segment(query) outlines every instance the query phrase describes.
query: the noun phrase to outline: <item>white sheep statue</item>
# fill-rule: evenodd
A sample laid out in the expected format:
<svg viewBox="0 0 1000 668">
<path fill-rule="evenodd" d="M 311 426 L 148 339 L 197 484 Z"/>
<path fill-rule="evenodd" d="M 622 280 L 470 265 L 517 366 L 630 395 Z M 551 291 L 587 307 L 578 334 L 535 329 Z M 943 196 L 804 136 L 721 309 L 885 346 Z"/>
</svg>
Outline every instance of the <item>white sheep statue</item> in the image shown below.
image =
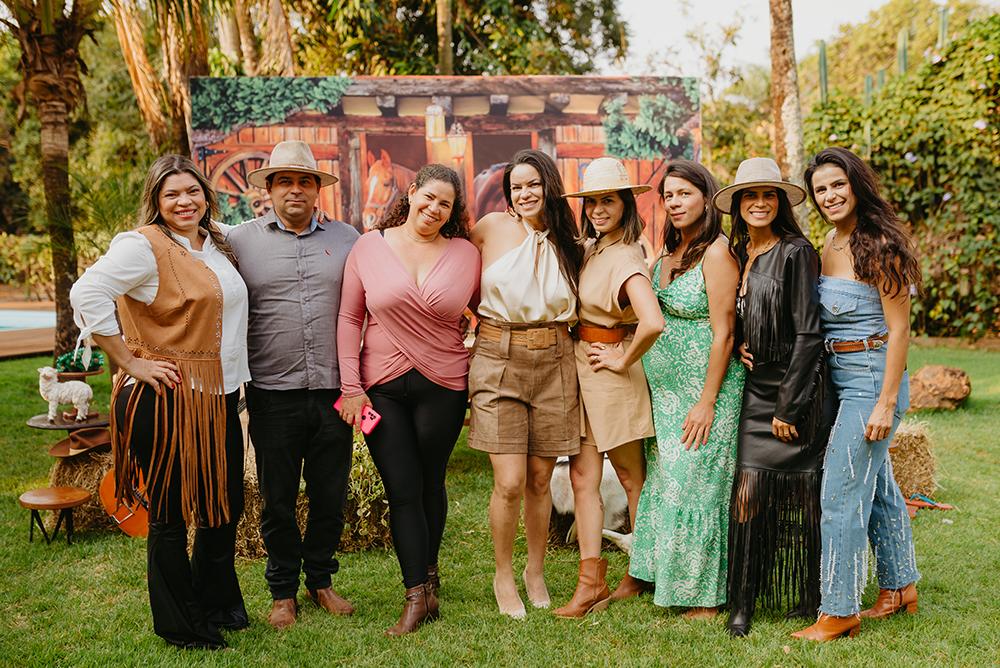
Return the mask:
<svg viewBox="0 0 1000 668">
<path fill-rule="evenodd" d="M 80 381 L 59 382 L 57 369 L 51 367 L 43 367 L 36 370 L 39 374 L 39 391 L 42 398 L 48 401 L 48 421 L 52 424 L 55 420 L 59 404 L 72 404 L 76 409 L 76 422 L 84 422 L 87 418 L 89 407 L 93 397 L 93 390 L 87 383 Z"/>
</svg>

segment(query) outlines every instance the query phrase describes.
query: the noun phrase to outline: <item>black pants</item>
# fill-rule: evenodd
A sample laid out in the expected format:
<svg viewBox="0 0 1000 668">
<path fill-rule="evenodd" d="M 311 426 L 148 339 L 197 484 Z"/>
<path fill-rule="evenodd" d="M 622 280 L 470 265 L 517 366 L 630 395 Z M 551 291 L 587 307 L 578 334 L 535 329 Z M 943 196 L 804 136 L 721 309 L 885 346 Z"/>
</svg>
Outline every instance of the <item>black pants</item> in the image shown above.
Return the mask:
<svg viewBox="0 0 1000 668">
<path fill-rule="evenodd" d="M 180 498 L 181 484 L 180 461 L 176 461 L 168 488 L 150 485 L 147 491 L 150 515 L 147 549 L 147 581 L 155 633 L 171 643 L 179 645 L 226 645 L 217 628 L 237 629 L 246 627 L 249 622 L 234 566 L 235 535 L 238 522 L 243 510 L 243 473 L 244 453 L 242 433 L 237 407 L 238 391 L 226 395 L 226 433 L 227 485 L 230 522 L 217 528 L 197 527 L 190 561 L 187 552 L 187 529 L 182 515 Z M 146 386 L 136 406 L 130 448 L 147 480 L 154 439 L 155 412 L 155 394 Z M 127 386 L 119 395 L 114 408 L 120 424 L 124 424 L 126 407 L 129 397 L 139 384 Z M 172 391 L 165 389 L 168 394 L 168 414 L 173 412 Z M 162 430 L 170 423 L 170 418 L 161 416 L 158 424 Z"/>
<path fill-rule="evenodd" d="M 265 576 L 274 600 L 294 598 L 299 586 L 300 571 L 305 571 L 305 585 L 308 590 L 331 587 L 331 576 L 340 567 L 334 556 L 339 544 L 344 524 L 343 511 L 352 459 L 352 431 L 332 407 L 339 394 L 338 390 L 266 390 L 246 385 L 250 438 L 255 450 L 258 477 L 263 504 L 261 515 L 261 533 L 268 555 Z M 309 508 L 305 532 L 301 535 L 296 519 L 295 511 L 301 477 L 305 479 Z"/>
<path fill-rule="evenodd" d="M 448 389 L 434 383 L 414 369 L 400 377 L 372 388 L 368 393 L 374 408 L 383 418 L 366 439 L 373 460 L 383 480 L 390 507 L 390 521 L 394 547 L 402 570 L 404 586 L 410 588 L 426 582 L 428 565 L 436 565 L 447 514 L 447 499 L 445 481 L 447 464 L 462 427 L 467 404 L 468 392 Z"/>
</svg>

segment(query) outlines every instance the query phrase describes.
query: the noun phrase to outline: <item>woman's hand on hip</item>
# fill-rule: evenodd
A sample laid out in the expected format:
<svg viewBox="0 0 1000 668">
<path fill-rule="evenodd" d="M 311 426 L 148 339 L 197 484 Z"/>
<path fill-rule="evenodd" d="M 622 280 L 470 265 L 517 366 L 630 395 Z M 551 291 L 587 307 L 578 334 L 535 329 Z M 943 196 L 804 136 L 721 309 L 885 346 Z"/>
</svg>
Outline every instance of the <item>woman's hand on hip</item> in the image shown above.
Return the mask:
<svg viewBox="0 0 1000 668">
<path fill-rule="evenodd" d="M 591 343 L 589 351 L 587 352 L 588 360 L 593 371 L 599 370 L 603 368 L 615 372 L 620 372 L 624 371 L 624 353 L 619 346 L 612 345 L 601 343 Z"/>
<path fill-rule="evenodd" d="M 154 360 L 137 357 L 133 357 L 123 368 L 128 375 L 139 381 L 149 384 L 159 395 L 161 391 L 160 382 L 172 389 L 181 381 L 180 373 L 176 365 L 172 362 L 164 360 Z"/>
<path fill-rule="evenodd" d="M 365 406 L 371 406 L 371 402 L 368 396 L 364 393 L 353 397 L 343 396 L 339 412 L 340 417 L 348 424 L 355 428 L 360 428 L 362 412 Z"/>
<path fill-rule="evenodd" d="M 699 401 L 690 410 L 682 424 L 682 434 L 681 441 L 687 451 L 691 449 L 697 450 L 701 445 L 706 445 L 714 418 L 714 404 L 706 401 Z"/>
<path fill-rule="evenodd" d="M 894 407 L 888 405 L 882 402 L 877 402 L 868 420 L 865 431 L 865 436 L 868 441 L 873 442 L 879 441 L 888 437 L 891 431 L 894 419 Z"/>
<path fill-rule="evenodd" d="M 753 357 L 750 353 L 745 342 L 742 342 L 738 348 L 740 361 L 749 371 L 753 371 Z"/>
<path fill-rule="evenodd" d="M 783 421 L 775 417 L 772 420 L 772 432 L 775 437 L 784 442 L 789 443 L 798 438 L 798 433 L 796 427 L 792 424 Z"/>
</svg>

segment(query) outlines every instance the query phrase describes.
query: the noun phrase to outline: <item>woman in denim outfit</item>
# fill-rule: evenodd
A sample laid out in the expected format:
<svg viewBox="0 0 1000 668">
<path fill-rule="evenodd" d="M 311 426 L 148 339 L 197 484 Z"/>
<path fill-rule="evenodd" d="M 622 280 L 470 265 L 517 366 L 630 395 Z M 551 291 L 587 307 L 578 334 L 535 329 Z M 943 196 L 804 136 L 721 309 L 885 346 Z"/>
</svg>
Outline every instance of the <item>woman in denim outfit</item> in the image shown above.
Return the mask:
<svg viewBox="0 0 1000 668">
<path fill-rule="evenodd" d="M 911 240 L 889 204 L 879 194 L 877 177 L 867 164 L 846 149 L 834 147 L 823 150 L 812 159 L 804 175 L 812 203 L 833 226 L 824 246 L 820 284 L 821 316 L 831 380 L 840 405 L 826 453 L 821 494 L 822 514 L 821 604 L 818 622 L 792 636 L 820 641 L 858 633 L 861 617 L 883 618 L 902 610 L 916 613 L 918 573 L 910 523 L 903 497 L 893 475 L 888 449 L 894 433 L 909 404 L 909 386 L 905 368 L 909 334 L 910 291 L 921 279 Z M 869 540 L 875 552 L 880 592 L 874 607 L 860 612 L 860 600 L 866 583 Z"/>
</svg>

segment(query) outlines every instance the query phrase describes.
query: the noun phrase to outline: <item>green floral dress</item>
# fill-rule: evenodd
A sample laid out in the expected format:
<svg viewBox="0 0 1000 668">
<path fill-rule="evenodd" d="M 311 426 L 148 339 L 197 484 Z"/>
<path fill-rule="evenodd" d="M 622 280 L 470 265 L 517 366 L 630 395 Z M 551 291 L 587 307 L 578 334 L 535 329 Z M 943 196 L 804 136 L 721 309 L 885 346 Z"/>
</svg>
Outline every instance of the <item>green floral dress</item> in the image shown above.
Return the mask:
<svg viewBox="0 0 1000 668">
<path fill-rule="evenodd" d="M 686 451 L 681 443 L 682 425 L 689 411 L 699 399 L 707 372 L 712 338 L 706 289 L 700 263 L 677 278 L 665 288 L 660 288 L 660 262 L 655 264 L 652 281 L 666 322 L 663 332 L 642 360 L 651 392 L 656 438 L 646 440 L 647 477 L 641 493 L 633 535 L 629 573 L 635 577 L 655 583 L 654 603 L 659 606 L 712 607 L 726 603 L 729 504 L 736 460 L 738 429 L 745 371 L 735 358 L 731 360 L 718 396 L 708 444 Z"/>
</svg>

